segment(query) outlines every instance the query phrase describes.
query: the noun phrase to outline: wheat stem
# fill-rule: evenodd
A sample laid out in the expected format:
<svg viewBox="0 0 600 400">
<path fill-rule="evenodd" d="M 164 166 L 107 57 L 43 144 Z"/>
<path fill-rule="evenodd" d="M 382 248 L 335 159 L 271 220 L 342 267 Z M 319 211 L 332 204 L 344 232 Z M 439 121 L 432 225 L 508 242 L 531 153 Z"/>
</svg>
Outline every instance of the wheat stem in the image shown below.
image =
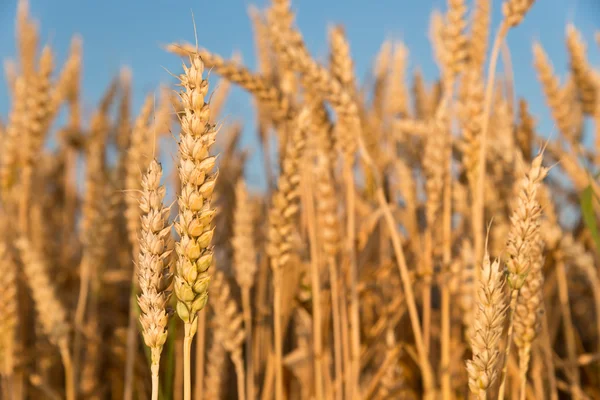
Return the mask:
<svg viewBox="0 0 600 400">
<path fill-rule="evenodd" d="M 151 400 L 158 400 L 159 390 L 159 374 L 160 354 L 157 362 L 151 365 L 152 387 Z"/>
<path fill-rule="evenodd" d="M 283 344 L 282 335 L 283 337 L 281 316 L 282 297 L 281 295 L 282 275 L 280 267 L 273 270 L 273 287 L 274 291 L 273 302 L 273 323 L 274 345 L 275 392 L 275 400 L 284 400 L 283 393 L 283 350 L 282 348 Z"/>
<path fill-rule="evenodd" d="M 509 319 L 507 335 L 507 340 L 505 352 L 503 362 L 502 372 L 499 390 L 498 399 L 501 400 L 504 400 L 507 372 L 508 374 L 508 367 L 514 327 L 514 315 L 518 297 L 519 290 L 511 290 L 510 295 L 509 315 Z"/>
<path fill-rule="evenodd" d="M 68 343 L 66 340 L 62 340 L 59 344 L 59 349 L 63 365 L 65 372 L 65 380 L 66 400 L 75 400 L 76 396 L 75 393 L 74 370 L 73 371 L 72 358 L 68 347 Z"/>
<path fill-rule="evenodd" d="M 339 284 L 337 271 L 337 267 L 334 256 L 329 256 L 327 261 L 330 278 L 331 302 L 332 306 L 333 322 L 334 350 L 335 374 L 335 380 L 334 384 L 336 396 L 336 400 L 341 400 L 343 397 L 342 383 L 343 377 L 341 331 L 339 292 Z"/>
<path fill-rule="evenodd" d="M 350 353 L 351 360 L 349 379 L 351 383 L 351 392 L 346 394 L 350 400 L 359 395 L 358 390 L 360 363 L 360 325 L 357 282 L 358 282 L 358 272 L 356 263 L 355 242 L 355 200 L 355 187 L 354 178 L 352 172 L 352 164 L 348 159 L 344 168 L 344 175 L 346 183 L 347 221 L 347 242 L 350 266 L 349 274 L 350 278 L 350 336 L 351 340 Z"/>
<path fill-rule="evenodd" d="M 246 400 L 245 382 L 246 382 L 245 376 L 244 363 L 241 357 L 238 355 L 231 358 L 236 372 L 237 384 L 238 396 L 238 400 Z"/>
<path fill-rule="evenodd" d="M 184 392 L 184 400 L 191 400 L 191 348 L 193 340 L 194 334 L 193 330 L 192 323 L 185 323 L 184 328 L 183 354 Z"/>
<path fill-rule="evenodd" d="M 571 383 L 570 388 L 572 398 L 576 399 L 580 398 L 581 389 L 580 386 L 580 376 L 577 362 L 576 345 L 576 341 L 573 322 L 570 309 L 566 270 L 562 256 L 559 255 L 556 267 L 559 299 L 563 323 L 563 329 L 565 337 L 567 353 L 570 369 L 569 374 Z"/>
<path fill-rule="evenodd" d="M 246 339 L 245 343 L 246 355 L 246 377 L 247 375 L 246 390 L 247 396 L 252 399 L 255 399 L 254 376 L 254 370 L 252 342 L 253 333 L 252 315 L 250 297 L 250 288 L 245 286 L 242 290 L 242 307 L 244 319 L 244 326 L 246 330 Z"/>
<path fill-rule="evenodd" d="M 204 355 L 206 343 L 206 313 L 203 309 L 198 312 L 198 324 L 195 360 L 196 360 L 195 389 L 194 400 L 202 400 L 204 397 L 204 374 L 205 376 L 204 367 Z"/>
</svg>

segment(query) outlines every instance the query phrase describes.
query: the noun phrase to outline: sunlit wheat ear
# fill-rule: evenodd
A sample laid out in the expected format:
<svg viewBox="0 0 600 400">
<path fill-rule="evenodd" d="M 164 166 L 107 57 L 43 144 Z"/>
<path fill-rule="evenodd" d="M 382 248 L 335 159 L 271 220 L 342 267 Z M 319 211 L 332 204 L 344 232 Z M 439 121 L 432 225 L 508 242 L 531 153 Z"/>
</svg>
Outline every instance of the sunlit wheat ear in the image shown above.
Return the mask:
<svg viewBox="0 0 600 400">
<path fill-rule="evenodd" d="M 279 89 L 261 75 L 255 74 L 245 67 L 231 60 L 226 60 L 219 56 L 202 49 L 198 50 L 192 45 L 186 43 L 182 44 L 171 44 L 167 46 L 167 50 L 176 54 L 184 56 L 199 56 L 206 68 L 211 68 L 212 72 L 218 74 L 246 90 L 256 97 L 258 101 L 268 109 L 273 119 L 276 124 L 285 124 L 291 116 L 291 105 Z"/>
<path fill-rule="evenodd" d="M 24 124 L 25 142 L 26 146 L 22 149 L 23 162 L 31 168 L 39 151 L 42 149 L 52 114 L 52 101 L 51 94 L 52 86 L 51 77 L 54 67 L 54 57 L 50 48 L 45 46 L 40 56 L 39 70 L 34 79 L 29 80 L 26 87 L 27 97 L 27 106 L 30 112 L 30 117 L 26 119 Z"/>
<path fill-rule="evenodd" d="M 44 332 L 52 343 L 56 345 L 67 340 L 71 328 L 67 321 L 66 311 L 56 294 L 56 290 L 50 278 L 48 270 L 43 258 L 27 239 L 21 237 L 16 244 L 24 265 L 24 270 L 28 280 L 27 282 L 32 294 L 37 312 Z"/>
<path fill-rule="evenodd" d="M 539 43 L 534 42 L 533 47 L 534 61 L 534 65 L 545 96 L 546 101 L 552 113 L 552 116 L 560 132 L 571 142 L 577 142 L 576 134 L 571 117 L 571 111 L 573 107 L 573 102 L 567 101 L 569 93 L 561 87 L 558 77 L 555 75 L 553 67 L 545 51 Z"/>
<path fill-rule="evenodd" d="M 465 30 L 467 22 L 465 17 L 467 11 L 467 7 L 464 0 L 448 0 L 448 10 L 446 16 L 446 23 L 444 27 L 443 36 L 447 57 L 447 62 L 446 66 L 449 80 L 453 81 L 458 74 L 464 69 L 467 56 L 467 39 L 465 35 Z"/>
<path fill-rule="evenodd" d="M 354 64 L 350 52 L 349 44 L 342 27 L 337 25 L 329 30 L 330 54 L 329 66 L 332 76 L 340 82 L 345 89 L 352 93 L 354 89 L 353 86 L 355 84 L 354 69 Z"/>
<path fill-rule="evenodd" d="M 236 209 L 234 215 L 234 236 L 232 240 L 232 244 L 234 249 L 234 262 L 235 278 L 238 284 L 242 288 L 252 288 L 254 281 L 254 276 L 257 270 L 256 255 L 256 247 L 254 241 L 254 216 L 252 211 L 252 207 L 245 183 L 242 179 L 236 185 L 235 191 L 236 195 Z"/>
<path fill-rule="evenodd" d="M 468 51 L 469 61 L 472 65 L 471 68 L 478 72 L 481 72 L 486 60 L 488 47 L 491 15 L 490 10 L 491 0 L 475 0 L 475 9 L 472 14 L 471 36 L 468 45 Z"/>
<path fill-rule="evenodd" d="M 504 397 L 508 362 L 513 335 L 515 316 L 520 292 L 534 263 L 537 262 L 538 249 L 540 238 L 540 225 L 541 207 L 537 199 L 537 192 L 549 169 L 542 166 L 542 155 L 541 153 L 533 159 L 530 168 L 526 175 L 518 182 L 518 196 L 510 218 L 511 225 L 509 230 L 506 251 L 508 256 L 507 265 L 507 281 L 510 294 L 510 301 L 508 331 L 508 341 L 506 347 L 502 377 L 499 392 L 500 399 Z"/>
<path fill-rule="evenodd" d="M 3 192 L 2 196 L 6 197 L 6 192 L 16 183 L 17 172 L 20 156 L 22 151 L 19 145 L 21 136 L 20 135 L 24 128 L 27 116 L 27 88 L 26 80 L 22 77 L 17 77 L 15 83 L 13 98 L 12 109 L 9 116 L 8 125 L 3 136 L 2 144 L 4 149 L 3 156 L 0 161 L 0 181 Z"/>
<path fill-rule="evenodd" d="M 463 163 L 467 177 L 469 187 L 472 193 L 475 193 L 479 171 L 479 159 L 482 122 L 484 93 L 483 80 L 480 72 L 476 69 L 472 68 L 465 73 L 462 79 L 467 88 L 464 100 L 463 107 L 463 128 L 464 142 L 460 143 L 463 145 Z"/>
<path fill-rule="evenodd" d="M 505 0 L 502 6 L 502 10 L 505 20 L 509 27 L 514 27 L 520 24 L 523 20 L 526 14 L 533 5 L 536 0 Z"/>
<path fill-rule="evenodd" d="M 211 297 L 211 304 L 214 311 L 214 322 L 217 324 L 215 328 L 221 332 L 222 338 L 222 345 L 229 354 L 236 369 L 236 373 L 238 380 L 238 398 L 245 399 L 245 376 L 244 365 L 242 355 L 242 347 L 247 333 L 243 323 L 243 316 L 236 301 L 231 297 L 230 287 L 221 271 L 217 271 L 214 276 L 213 283 L 216 294 Z"/>
<path fill-rule="evenodd" d="M 208 91 L 208 81 L 203 78 L 204 65 L 199 55 L 194 54 L 190 56 L 190 66 L 183 65 L 184 73 L 179 76 L 181 88 L 180 96 L 183 109 L 179 117 L 181 128 L 179 140 L 179 163 L 178 168 L 181 185 L 181 192 L 178 198 L 179 214 L 175 227 L 180 237 L 175 247 L 177 255 L 174 283 L 174 290 L 177 300 L 176 311 L 185 324 L 184 353 L 184 400 L 191 400 L 191 364 L 190 360 L 191 344 L 197 328 L 197 314 L 207 303 L 210 278 L 208 271 L 213 262 L 213 249 L 211 245 L 214 230 L 212 223 L 216 211 L 211 204 L 212 196 L 217 176 L 215 169 L 216 157 L 210 154 L 210 148 L 214 144 L 217 131 L 210 121 L 210 107 L 205 101 Z"/>
<path fill-rule="evenodd" d="M 14 358 L 15 330 L 18 320 L 18 302 L 17 295 L 16 266 L 6 243 L 3 240 L 0 244 L 0 285 L 3 289 L 0 295 L 0 358 L 4 360 L 0 365 L 0 374 L 4 376 L 12 375 L 14 365 Z"/>
<path fill-rule="evenodd" d="M 210 112 L 209 105 L 204 101 L 208 91 L 208 81 L 203 79 L 204 66 L 199 56 L 192 56 L 190 67 L 184 66 L 185 73 L 180 76 L 182 91 L 180 95 L 184 109 L 180 116 L 181 132 L 179 143 L 180 160 L 178 168 L 182 187 L 178 202 L 180 210 L 175 227 L 181 238 L 176 245 L 177 256 L 174 291 L 177 298 L 177 313 L 185 323 L 193 325 L 196 320 L 196 313 L 204 307 L 207 300 L 209 279 L 208 269 L 212 263 L 213 253 L 211 243 L 213 234 L 212 221 L 216 210 L 211 207 L 211 200 L 216 178 L 215 166 L 216 158 L 210 154 L 210 148 L 215 141 L 216 129 L 209 122 Z"/>
<path fill-rule="evenodd" d="M 507 262 L 508 278 L 508 285 L 511 291 L 518 291 L 523 285 L 537 250 L 539 234 L 541 207 L 537 199 L 537 192 L 541 183 L 548 173 L 548 168 L 542 167 L 542 156 L 540 153 L 532 162 L 531 167 L 526 176 L 522 178 L 519 184 L 518 200 L 510 218 L 511 223 L 506 250 L 509 258 Z"/>
<path fill-rule="evenodd" d="M 65 371 L 65 384 L 67 395 L 67 400 L 73 400 L 75 396 L 75 384 L 73 380 L 73 373 L 72 362 L 69 347 L 69 336 L 71 327 L 67 319 L 67 311 L 57 296 L 55 287 L 50 278 L 49 271 L 44 259 L 37 249 L 35 249 L 28 239 L 21 237 L 16 242 L 24 267 L 24 271 L 27 278 L 27 282 L 33 298 L 36 311 L 43 331 L 51 343 L 59 349 Z"/>
<path fill-rule="evenodd" d="M 578 95 L 581 100 L 584 112 L 590 115 L 594 114 L 596 108 L 598 85 L 594 80 L 593 71 L 587 59 L 587 50 L 586 45 L 577 29 L 570 23 L 567 27 L 567 46 L 570 56 L 570 66 L 578 91 Z"/>
<path fill-rule="evenodd" d="M 491 263 L 487 251 L 484 257 L 478 284 L 476 304 L 477 310 L 475 314 L 473 330 L 469 339 L 473 355 L 472 360 L 467 361 L 467 369 L 469 377 L 469 387 L 472 393 L 479 399 L 485 399 L 489 388 L 494 384 L 499 372 L 498 364 L 500 352 L 500 341 L 504 327 L 506 304 L 504 289 L 505 278 L 498 259 Z"/>
<path fill-rule="evenodd" d="M 142 179 L 142 192 L 140 197 L 141 227 L 139 238 L 138 279 L 141 293 L 138 297 L 138 302 L 141 311 L 140 322 L 145 343 L 151 350 L 151 365 L 153 384 L 153 399 L 158 398 L 158 376 L 161 352 L 167 337 L 168 314 L 166 309 L 170 294 L 167 290 L 170 285 L 170 256 L 171 226 L 168 222 L 170 209 L 163 205 L 166 189 L 160 185 L 162 174 L 162 168 L 156 160 L 152 160 L 145 175 Z"/>
<path fill-rule="evenodd" d="M 544 311 L 543 296 L 543 288 L 544 280 L 542 270 L 544 258 L 542 254 L 543 244 L 540 238 L 533 250 L 531 256 L 531 266 L 524 283 L 520 291 L 515 311 L 514 324 L 514 341 L 518 349 L 519 359 L 519 367 L 521 380 L 525 382 L 530 360 L 532 344 L 536 337 L 540 329 L 541 323 L 541 316 Z"/>
</svg>

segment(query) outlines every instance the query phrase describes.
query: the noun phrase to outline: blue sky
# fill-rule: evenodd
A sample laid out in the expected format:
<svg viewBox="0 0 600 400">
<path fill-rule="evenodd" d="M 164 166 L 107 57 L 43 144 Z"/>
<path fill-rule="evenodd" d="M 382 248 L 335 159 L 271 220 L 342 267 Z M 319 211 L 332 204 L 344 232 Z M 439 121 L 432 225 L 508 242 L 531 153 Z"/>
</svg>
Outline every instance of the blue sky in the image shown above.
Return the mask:
<svg viewBox="0 0 600 400">
<path fill-rule="evenodd" d="M 72 34 L 79 33 L 84 40 L 84 74 L 83 89 L 84 111 L 89 115 L 106 86 L 124 64 L 133 70 L 135 109 L 139 107 L 144 95 L 162 83 L 169 84 L 174 82 L 164 68 L 177 73 L 180 69 L 180 58 L 162 51 L 161 44 L 179 40 L 194 41 L 191 11 L 195 16 L 200 46 L 228 57 L 235 50 L 240 51 L 246 64 L 254 68 L 252 32 L 247 10 L 250 4 L 263 8 L 269 3 L 265 0 L 179 0 L 175 1 L 161 0 L 30 0 L 31 13 L 41 24 L 42 43 L 49 43 L 55 51 L 59 65 L 65 59 Z M 419 65 L 429 81 L 438 76 L 427 35 L 430 13 L 433 8 L 445 10 L 446 1 L 365 0 L 293 0 L 293 7 L 297 12 L 297 22 L 313 55 L 322 60 L 327 54 L 327 27 L 335 23 L 343 24 L 350 40 L 357 76 L 362 78 L 366 75 L 381 44 L 386 39 L 402 39 L 410 50 L 410 70 Z M 600 29 L 600 0 L 538 0 L 521 26 L 510 33 L 508 41 L 514 62 L 516 92 L 530 101 L 532 111 L 537 118 L 541 129 L 549 133 L 553 128 L 548 111 L 540 95 L 540 87 L 533 70 L 531 48 L 532 40 L 539 40 L 551 58 L 558 73 L 564 74 L 567 64 L 564 36 L 566 22 L 573 22 L 587 39 L 590 60 L 595 65 L 600 65 L 600 50 L 593 40 L 593 32 Z M 0 0 L 0 56 L 4 59 L 15 55 L 14 26 L 17 0 Z M 243 142 L 254 146 L 252 108 L 248 96 L 239 90 L 234 90 L 225 111 L 226 121 L 241 118 L 247 125 Z M 9 107 L 5 82 L 0 80 L 0 114 L 4 119 Z M 493 25 L 497 27 L 501 14 L 501 1 L 493 0 Z M 248 177 L 251 183 L 261 183 L 260 171 L 251 167 Z"/>
</svg>

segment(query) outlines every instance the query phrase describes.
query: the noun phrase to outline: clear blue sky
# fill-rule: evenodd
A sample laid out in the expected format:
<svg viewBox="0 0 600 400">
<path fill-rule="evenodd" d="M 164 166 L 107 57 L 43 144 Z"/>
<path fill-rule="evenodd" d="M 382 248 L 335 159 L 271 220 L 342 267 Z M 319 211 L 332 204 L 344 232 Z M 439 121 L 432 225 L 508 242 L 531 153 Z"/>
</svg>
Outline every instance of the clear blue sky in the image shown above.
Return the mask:
<svg viewBox="0 0 600 400">
<path fill-rule="evenodd" d="M 84 39 L 84 80 L 83 88 L 84 110 L 89 114 L 108 83 L 124 64 L 132 67 L 134 83 L 134 104 L 137 110 L 145 94 L 162 83 L 173 83 L 164 67 L 174 72 L 180 71 L 180 59 L 162 50 L 159 45 L 179 40 L 194 41 L 191 11 L 195 16 L 200 46 L 228 57 L 235 49 L 240 51 L 246 64 L 253 67 L 255 62 L 253 51 L 252 32 L 247 10 L 250 3 L 262 8 L 269 3 L 265 0 L 248 1 L 238 0 L 30 0 L 30 12 L 41 24 L 42 43 L 51 43 L 60 64 L 65 59 L 72 34 L 79 33 Z M 438 75 L 427 36 L 430 12 L 434 8 L 445 10 L 446 1 L 370 0 L 293 0 L 293 7 L 297 12 L 297 22 L 312 53 L 321 60 L 327 53 L 327 27 L 334 23 L 344 24 L 350 42 L 358 77 L 365 76 L 382 42 L 386 39 L 402 39 L 410 50 L 410 70 L 419 65 L 429 81 Z M 560 74 L 564 74 L 567 64 L 564 36 L 566 22 L 573 22 L 587 39 L 590 59 L 594 65 L 600 65 L 600 50 L 593 40 L 593 32 L 600 29 L 600 0 L 537 0 L 522 26 L 511 32 L 508 40 L 513 58 L 517 94 L 527 97 L 541 128 L 547 132 L 553 129 L 548 111 L 540 95 L 540 87 L 533 70 L 531 48 L 532 40 L 540 40 Z M 14 25 L 17 0 L 0 0 L 0 55 L 4 59 L 15 56 Z M 226 111 L 227 120 L 240 118 L 247 122 L 244 143 L 253 144 L 252 107 L 248 97 L 238 90 L 232 93 Z M 8 110 L 5 81 L 0 82 L 0 114 L 4 118 Z M 501 0 L 493 0 L 493 27 L 499 23 Z M 262 180 L 259 171 L 250 171 L 249 178 L 256 183 Z"/>
</svg>

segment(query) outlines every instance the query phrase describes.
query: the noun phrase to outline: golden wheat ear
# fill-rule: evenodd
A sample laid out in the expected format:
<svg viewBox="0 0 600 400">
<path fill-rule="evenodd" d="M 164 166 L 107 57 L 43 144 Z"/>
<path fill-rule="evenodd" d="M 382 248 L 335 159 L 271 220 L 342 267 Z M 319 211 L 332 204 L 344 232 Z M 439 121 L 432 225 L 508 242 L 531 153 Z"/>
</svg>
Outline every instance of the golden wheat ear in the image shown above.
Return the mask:
<svg viewBox="0 0 600 400">
<path fill-rule="evenodd" d="M 159 391 L 159 372 L 161 353 L 167 338 L 167 325 L 168 321 L 167 306 L 170 295 L 168 291 L 170 284 L 171 226 L 167 220 L 171 209 L 163 205 L 166 189 L 160 183 L 162 175 L 162 167 L 156 160 L 152 160 L 149 165 L 147 171 L 142 178 L 142 192 L 140 197 L 141 225 L 139 237 L 138 277 L 140 291 L 138 302 L 141 312 L 139 318 L 145 343 L 151 349 L 152 399 L 157 400 Z"/>
</svg>

